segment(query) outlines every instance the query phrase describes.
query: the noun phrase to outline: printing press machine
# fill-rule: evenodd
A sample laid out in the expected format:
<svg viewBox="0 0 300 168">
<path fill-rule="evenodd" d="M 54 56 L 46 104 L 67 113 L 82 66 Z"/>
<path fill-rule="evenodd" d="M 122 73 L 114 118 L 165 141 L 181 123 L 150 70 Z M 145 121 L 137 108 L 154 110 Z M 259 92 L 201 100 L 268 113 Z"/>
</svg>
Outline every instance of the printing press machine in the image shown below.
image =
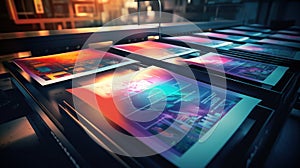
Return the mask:
<svg viewBox="0 0 300 168">
<path fill-rule="evenodd" d="M 183 41 L 167 39 L 173 37 L 187 36 L 199 38 L 199 32 L 195 32 L 193 25 L 176 23 L 178 24 L 162 24 L 162 31 L 158 39 L 157 25 L 137 26 L 124 26 L 116 27 L 113 32 L 107 27 L 98 32 L 91 28 L 86 29 L 40 32 L 33 32 L 18 37 L 11 33 L 1 37 L 0 42 L 5 49 L 1 51 L 1 55 L 7 55 L 21 56 L 13 53 L 30 51 L 29 57 L 17 58 L 23 60 L 45 56 L 93 48 L 93 50 L 108 52 L 134 60 L 122 66 L 83 75 L 75 78 L 44 85 L 38 81 L 16 61 L 9 60 L 3 63 L 7 71 L 1 77 L 8 87 L 2 93 L 6 95 L 12 94 L 9 103 L 2 106 L 0 110 L 5 109 L 7 117 L 1 122 L 5 124 L 25 117 L 29 122 L 39 140 L 48 152 L 57 153 L 58 165 L 65 165 L 69 167 L 97 167 L 104 166 L 139 167 L 174 167 L 178 166 L 207 167 L 251 167 L 262 166 L 264 159 L 270 150 L 287 116 L 298 100 L 299 78 L 299 61 L 296 56 L 299 51 L 298 47 L 287 47 L 296 57 L 274 56 L 267 54 L 238 50 L 234 48 L 247 44 L 263 45 L 258 40 L 271 37 L 278 32 L 270 29 L 263 29 L 263 36 L 255 37 L 253 41 L 241 42 L 235 42 L 229 39 L 230 45 L 212 48 L 198 43 L 189 43 L 188 38 Z M 204 115 L 200 122 L 189 125 L 189 131 L 182 141 L 163 152 L 156 152 L 157 148 L 142 140 L 141 136 L 161 134 L 162 130 L 153 133 L 154 127 L 150 126 L 145 127 L 143 122 L 138 123 L 116 117 L 108 113 L 119 111 L 114 109 L 116 105 L 111 105 L 113 100 L 102 96 L 109 88 L 110 79 L 116 78 L 116 85 L 128 76 L 135 73 L 143 75 L 137 77 L 146 81 L 147 89 L 141 91 L 135 91 L 129 95 L 130 101 L 146 100 L 134 106 L 142 111 L 150 110 L 147 94 L 145 98 L 143 92 L 156 98 L 151 89 L 171 90 L 169 94 L 166 90 L 167 97 L 172 98 L 177 88 L 185 94 L 185 86 L 193 86 L 199 88 L 200 98 L 201 104 L 207 97 L 202 98 L 201 95 L 225 93 L 224 108 L 228 110 L 221 114 L 221 118 L 216 119 L 208 114 Z M 263 63 L 275 68 L 283 67 L 284 71 L 278 79 L 271 85 L 241 74 L 233 73 L 212 68 L 206 65 L 182 63 L 190 59 L 200 58 L 210 53 L 218 53 L 234 60 L 255 63 Z M 115 46 L 132 45 L 149 41 L 160 44 L 165 44 L 183 47 L 193 51 L 176 56 L 176 51 L 168 52 L 172 56 L 164 58 L 153 57 L 143 53 L 136 53 L 119 49 Z M 243 25 L 236 21 L 217 21 L 194 24 L 205 32 L 215 32 L 226 34 L 225 29 L 233 29 L 247 31 L 252 28 L 251 25 Z M 129 156 L 133 146 L 127 146 L 112 134 L 112 128 L 116 131 L 131 137 L 137 137 L 136 146 L 147 151 L 154 151 L 154 155 L 138 157 Z M 165 116 L 161 120 L 172 119 L 171 125 L 179 123 L 176 117 L 182 117 L 177 108 L 177 100 L 169 100 L 165 103 L 171 103 L 172 107 L 163 110 L 170 116 L 177 109 L 176 115 L 169 118 Z M 95 104 L 88 102 L 88 96 L 91 91 L 90 86 L 94 87 L 95 82 L 103 90 L 96 99 L 100 109 L 94 108 Z M 202 140 L 193 140 L 195 127 L 201 124 L 201 132 L 209 125 L 208 130 L 196 135 Z M 103 125 L 98 115 L 99 111 L 103 112 L 108 125 Z M 183 99 L 192 101 L 180 100 L 184 103 L 194 104 L 188 93 Z M 184 89 L 178 88 L 172 77 L 183 83 Z M 126 38 L 117 41 L 111 38 L 119 35 Z M 217 91 L 209 91 L 202 94 L 202 90 L 215 88 Z M 274 45 L 268 44 L 272 47 L 285 48 L 288 46 Z M 120 152 L 111 152 L 105 148 L 111 148 Z M 145 132 L 139 128 L 141 125 L 149 131 Z M 122 99 L 120 100 L 121 108 L 125 106 Z M 232 105 L 227 105 L 227 100 L 232 101 Z M 256 28 L 255 33 L 263 28 Z M 131 115 L 130 107 L 126 108 Z M 107 41 L 112 42 L 107 46 Z M 14 94 L 17 100 L 13 100 Z M 193 117 L 189 114 L 182 114 Z M 137 100 L 133 99 L 137 95 Z"/>
</svg>

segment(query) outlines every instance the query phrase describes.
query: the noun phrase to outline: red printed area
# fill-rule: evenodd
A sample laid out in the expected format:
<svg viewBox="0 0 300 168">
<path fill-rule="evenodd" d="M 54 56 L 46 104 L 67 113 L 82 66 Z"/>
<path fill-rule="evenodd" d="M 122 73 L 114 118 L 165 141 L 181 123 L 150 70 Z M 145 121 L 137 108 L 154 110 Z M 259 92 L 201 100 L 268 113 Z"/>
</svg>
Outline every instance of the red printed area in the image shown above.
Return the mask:
<svg viewBox="0 0 300 168">
<path fill-rule="evenodd" d="M 131 43 L 129 44 L 115 45 L 114 48 L 127 52 L 144 56 L 160 60 L 181 55 L 188 54 L 196 51 L 196 50 L 184 47 L 182 47 L 165 43 L 158 42 L 152 41 L 142 41 L 144 42 Z"/>
</svg>

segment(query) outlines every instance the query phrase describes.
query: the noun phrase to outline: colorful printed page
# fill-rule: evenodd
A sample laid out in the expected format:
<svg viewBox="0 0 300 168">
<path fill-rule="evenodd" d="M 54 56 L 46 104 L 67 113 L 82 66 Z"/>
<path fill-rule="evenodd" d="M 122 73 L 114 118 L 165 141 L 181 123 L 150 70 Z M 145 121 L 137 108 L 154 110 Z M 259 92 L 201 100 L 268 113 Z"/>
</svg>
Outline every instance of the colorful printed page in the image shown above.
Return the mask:
<svg viewBox="0 0 300 168">
<path fill-rule="evenodd" d="M 31 57 L 19 59 L 15 59 L 13 62 L 40 84 L 43 86 L 83 76 L 99 72 L 108 70 L 137 62 L 117 55 L 97 50 L 89 49 L 85 49 L 81 50 L 64 53 L 45 56 L 37 57 Z"/>
<path fill-rule="evenodd" d="M 149 67 L 134 74 L 115 77 L 105 77 L 92 84 L 67 90 L 81 100 L 85 102 L 107 118 L 120 126 L 155 151 L 159 151 L 162 147 L 169 146 L 168 150 L 160 154 L 178 167 L 184 167 L 191 164 L 203 167 L 215 156 L 239 127 L 253 109 L 261 100 L 244 95 L 214 87 L 176 74 L 160 68 L 154 67 Z M 102 125 L 103 123 L 98 120 L 94 112 L 90 113 L 83 109 L 81 114 L 88 113 L 87 116 L 92 115 L 90 123 Z M 152 120 L 140 121 L 139 118 L 150 119 Z M 151 141 L 147 138 L 155 136 Z"/>
<path fill-rule="evenodd" d="M 253 37 L 260 36 L 263 34 L 259 32 L 243 31 L 239 30 L 228 29 L 224 29 L 222 30 L 215 30 L 216 32 L 221 33 L 237 34 L 238 35 L 251 36 Z"/>
<path fill-rule="evenodd" d="M 187 43 L 199 45 L 208 47 L 215 48 L 226 46 L 232 44 L 232 42 L 228 42 L 219 40 L 214 40 L 206 38 L 197 37 L 191 36 L 178 36 L 176 37 L 164 37 L 163 39 L 179 41 Z"/>
<path fill-rule="evenodd" d="M 279 66 L 270 64 L 253 61 L 242 59 L 230 57 L 224 55 L 213 53 L 208 53 L 199 57 L 188 59 L 182 60 L 186 63 L 214 70 L 242 78 L 268 85 L 275 86 L 285 73 L 288 69 L 288 67 Z"/>
<path fill-rule="evenodd" d="M 162 60 L 170 58 L 184 55 L 196 52 L 198 52 L 198 50 L 188 48 L 159 42 L 151 41 L 144 41 L 142 42 L 134 43 L 118 45 L 113 46 L 113 48 L 130 53 L 141 55 L 147 57 L 154 58 L 152 59 Z"/>
<path fill-rule="evenodd" d="M 279 33 L 284 34 L 295 35 L 300 35 L 300 33 L 296 31 L 288 30 L 280 30 L 276 32 Z"/>
<path fill-rule="evenodd" d="M 277 46 L 272 45 L 274 46 L 268 45 L 269 46 L 264 45 L 252 44 L 245 44 L 240 46 L 232 48 L 234 50 L 245 51 L 259 54 L 263 54 L 271 56 L 294 59 L 296 60 L 300 60 L 300 53 L 293 50 L 289 48 Z"/>
<path fill-rule="evenodd" d="M 298 35 L 294 35 L 280 34 L 275 34 L 268 37 L 273 38 L 285 40 L 288 40 L 300 42 L 300 36 Z"/>
<path fill-rule="evenodd" d="M 271 44 L 284 46 L 289 47 L 297 48 L 300 49 L 300 43 L 294 42 L 284 41 L 272 39 L 263 39 L 256 42 L 260 43 Z"/>
<path fill-rule="evenodd" d="M 245 41 L 249 39 L 249 37 L 242 36 L 232 35 L 218 33 L 208 32 L 204 32 L 200 33 L 194 33 L 194 35 L 208 37 L 216 38 L 226 40 L 241 42 Z"/>
<path fill-rule="evenodd" d="M 242 30 L 250 31 L 259 32 L 267 33 L 271 32 L 271 29 L 259 28 L 250 27 L 246 26 L 239 26 L 235 27 L 232 27 L 233 29 Z"/>
</svg>

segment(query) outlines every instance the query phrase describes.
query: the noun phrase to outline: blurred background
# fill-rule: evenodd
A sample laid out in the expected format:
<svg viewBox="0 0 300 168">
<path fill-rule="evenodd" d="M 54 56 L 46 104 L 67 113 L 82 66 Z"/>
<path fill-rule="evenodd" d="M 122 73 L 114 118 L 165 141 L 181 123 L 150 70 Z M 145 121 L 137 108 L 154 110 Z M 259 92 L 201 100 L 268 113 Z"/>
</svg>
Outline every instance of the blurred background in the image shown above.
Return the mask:
<svg viewBox="0 0 300 168">
<path fill-rule="evenodd" d="M 101 26 L 114 19 L 137 12 L 137 2 L 134 0 L 2 0 L 0 3 L 0 19 L 1 23 L 0 32 L 13 32 L 24 31 L 47 30 L 56 30 L 87 27 L 96 27 Z M 219 20 L 238 20 L 245 24 L 257 23 L 272 26 L 280 26 L 280 24 L 288 25 L 300 25 L 300 19 L 297 14 L 297 7 L 300 6 L 300 1 L 294 0 L 161 0 L 163 11 L 181 16 L 193 22 Z M 158 11 L 158 5 L 156 1 L 147 1 L 141 3 L 141 11 L 147 13 L 141 18 L 142 23 L 148 23 L 155 22 L 156 16 L 153 11 Z M 133 16 L 119 24 L 137 24 L 137 17 Z M 163 22 L 174 22 L 173 17 L 168 19 Z"/>
</svg>

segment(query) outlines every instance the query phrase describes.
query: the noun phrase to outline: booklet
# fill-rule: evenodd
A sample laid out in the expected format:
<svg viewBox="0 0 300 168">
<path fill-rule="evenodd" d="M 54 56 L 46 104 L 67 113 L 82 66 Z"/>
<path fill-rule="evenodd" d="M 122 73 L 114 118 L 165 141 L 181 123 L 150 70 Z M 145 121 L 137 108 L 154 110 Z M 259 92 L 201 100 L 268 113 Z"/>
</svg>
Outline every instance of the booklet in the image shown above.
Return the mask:
<svg viewBox="0 0 300 168">
<path fill-rule="evenodd" d="M 237 58 L 227 56 L 219 54 L 213 53 L 207 53 L 207 54 L 197 57 L 189 59 L 184 59 L 183 61 L 189 64 L 195 65 L 214 70 L 235 76 L 268 85 L 275 86 L 285 73 L 288 69 L 288 67 L 279 66 L 270 64 L 253 61 Z"/>
<path fill-rule="evenodd" d="M 300 60 L 300 52 L 298 52 L 289 48 L 285 47 L 278 46 L 272 45 L 267 45 L 249 44 L 245 44 L 240 46 L 238 46 L 231 49 L 234 50 L 245 51 L 254 53 L 267 55 L 269 56 L 287 58 L 296 60 Z"/>
<path fill-rule="evenodd" d="M 240 126 L 254 108 L 261 100 L 241 94 L 226 90 L 193 80 L 160 68 L 154 67 L 150 67 L 130 75 L 100 78 L 95 83 L 67 90 L 99 112 L 99 114 L 78 109 L 82 116 L 85 116 L 91 126 L 90 128 L 103 127 L 103 121 L 100 116 L 107 118 L 121 127 L 131 134 L 138 140 L 142 142 L 177 166 L 181 167 L 185 167 L 189 165 L 197 165 L 197 167 L 205 167 L 225 144 Z M 131 151 L 134 145 L 127 142 L 124 147 Z M 121 138 L 115 138 L 117 144 L 123 144 L 125 139 Z M 168 150 L 164 152 L 159 151 L 166 146 Z M 112 136 L 117 135 L 112 131 L 107 131 Z M 90 136 L 95 139 L 94 135 Z"/>
<path fill-rule="evenodd" d="M 26 58 L 16 59 L 13 62 L 40 84 L 43 86 L 75 78 L 87 75 L 112 69 L 137 62 L 133 60 L 126 58 L 110 53 L 102 51 L 91 49 L 85 49 L 81 50 L 52 55 L 37 57 L 30 57 Z"/>
<path fill-rule="evenodd" d="M 198 36 L 207 37 L 216 38 L 224 40 L 228 40 L 232 41 L 241 42 L 245 41 L 249 39 L 249 37 L 234 35 L 223 34 L 219 33 L 207 32 L 203 32 L 201 33 L 194 33 L 194 35 Z"/>
<path fill-rule="evenodd" d="M 130 53 L 141 55 L 147 57 L 154 58 L 152 59 L 162 60 L 174 57 L 181 56 L 189 54 L 200 51 L 193 49 L 174 45 L 160 42 L 150 41 L 142 41 L 144 42 L 130 43 L 128 44 L 114 45 L 113 48 Z"/>
<path fill-rule="evenodd" d="M 198 45 L 203 46 L 214 48 L 216 48 L 226 46 L 232 44 L 232 42 L 223 41 L 219 40 L 214 40 L 207 38 L 198 37 L 190 36 L 178 36 L 176 37 L 164 37 L 163 39 L 176 41 L 180 41 L 186 43 Z"/>
</svg>

